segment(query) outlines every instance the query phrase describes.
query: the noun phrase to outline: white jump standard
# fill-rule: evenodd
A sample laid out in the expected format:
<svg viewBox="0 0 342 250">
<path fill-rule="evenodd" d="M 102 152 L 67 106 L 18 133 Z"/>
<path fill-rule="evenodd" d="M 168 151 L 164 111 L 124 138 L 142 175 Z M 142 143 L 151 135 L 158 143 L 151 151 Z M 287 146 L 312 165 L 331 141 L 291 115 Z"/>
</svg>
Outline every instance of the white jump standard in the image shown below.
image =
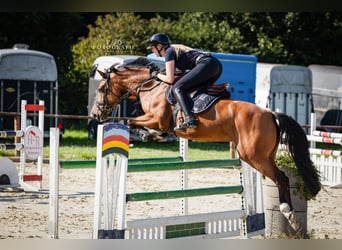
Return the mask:
<svg viewBox="0 0 342 250">
<path fill-rule="evenodd" d="M 43 153 L 43 147 L 44 115 L 44 101 L 40 101 L 39 104 L 27 104 L 26 100 L 22 100 L 21 105 L 21 130 L 17 131 L 12 130 L 8 131 L 0 131 L 0 138 L 12 138 L 16 137 L 20 138 L 21 143 L 4 144 L 0 144 L 0 150 L 15 150 L 20 151 L 20 168 L 19 172 L 20 186 L 31 189 L 39 190 L 42 186 L 42 175 Z M 27 126 L 27 111 L 38 111 L 39 121 L 38 119 L 39 126 Z M 37 174 L 27 174 L 25 171 L 26 159 L 37 160 Z M 25 183 L 29 181 L 38 181 L 38 187 Z"/>
</svg>

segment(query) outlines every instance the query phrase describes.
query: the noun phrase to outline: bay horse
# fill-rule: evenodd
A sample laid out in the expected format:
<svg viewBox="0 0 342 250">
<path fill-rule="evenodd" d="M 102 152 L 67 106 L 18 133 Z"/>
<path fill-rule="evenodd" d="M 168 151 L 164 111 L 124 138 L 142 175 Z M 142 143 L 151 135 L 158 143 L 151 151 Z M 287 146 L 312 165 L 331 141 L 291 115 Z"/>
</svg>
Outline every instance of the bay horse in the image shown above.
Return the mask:
<svg viewBox="0 0 342 250">
<path fill-rule="evenodd" d="M 317 195 L 321 188 L 318 172 L 310 160 L 307 137 L 301 126 L 292 118 L 286 114 L 269 111 L 251 103 L 227 99 L 219 99 L 208 109 L 196 115 L 198 122 L 198 127 L 175 131 L 176 136 L 198 141 L 215 142 L 234 142 L 238 153 L 241 160 L 247 163 L 265 176 L 269 178 L 277 185 L 279 193 L 280 209 L 292 225 L 290 219 L 295 218 L 289 188 L 289 178 L 276 166 L 275 159 L 279 144 L 285 134 L 284 141 L 304 182 L 305 189 L 313 197 Z M 106 72 L 99 71 L 103 78 L 100 82 L 92 112 L 93 116 L 100 122 L 106 121 L 112 109 L 119 104 L 130 95 L 139 97 L 144 114 L 129 120 L 129 126 L 139 126 L 169 132 L 171 125 L 172 115 L 174 108 L 167 100 L 165 93 L 169 85 L 151 76 L 152 72 L 160 68 L 145 58 L 141 57 L 134 61 L 120 66 L 114 65 Z"/>
</svg>

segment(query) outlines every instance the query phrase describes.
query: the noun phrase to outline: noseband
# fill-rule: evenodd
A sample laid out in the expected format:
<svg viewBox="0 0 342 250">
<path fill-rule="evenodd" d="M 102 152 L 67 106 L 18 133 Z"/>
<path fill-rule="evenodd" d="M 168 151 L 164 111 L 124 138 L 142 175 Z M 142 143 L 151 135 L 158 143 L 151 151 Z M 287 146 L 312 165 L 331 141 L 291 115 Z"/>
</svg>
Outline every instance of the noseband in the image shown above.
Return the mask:
<svg viewBox="0 0 342 250">
<path fill-rule="evenodd" d="M 105 82 L 104 86 L 100 87 L 98 90 L 98 92 L 103 94 L 103 102 L 98 102 L 100 101 L 96 100 L 96 104 L 98 109 L 101 113 L 102 114 L 109 114 L 111 111 L 112 113 L 113 107 L 109 105 L 108 106 L 107 97 L 107 92 L 109 88 L 109 86 L 110 72 L 106 72 L 106 77 L 103 79 Z M 112 94 L 121 99 L 122 98 L 116 95 L 116 94 L 112 92 Z M 120 100 L 120 104 L 122 101 Z M 115 107 L 117 105 L 116 103 Z"/>
</svg>

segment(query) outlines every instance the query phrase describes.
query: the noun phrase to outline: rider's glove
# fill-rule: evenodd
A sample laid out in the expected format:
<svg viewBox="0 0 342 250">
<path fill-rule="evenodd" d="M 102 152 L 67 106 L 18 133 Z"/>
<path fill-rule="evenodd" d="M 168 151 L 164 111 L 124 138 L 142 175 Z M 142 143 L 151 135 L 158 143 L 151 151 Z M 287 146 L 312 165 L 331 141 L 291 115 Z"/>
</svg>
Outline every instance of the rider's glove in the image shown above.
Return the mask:
<svg viewBox="0 0 342 250">
<path fill-rule="evenodd" d="M 159 74 L 159 71 L 154 71 L 151 73 L 151 77 L 155 79 L 158 79 L 157 75 Z"/>
</svg>

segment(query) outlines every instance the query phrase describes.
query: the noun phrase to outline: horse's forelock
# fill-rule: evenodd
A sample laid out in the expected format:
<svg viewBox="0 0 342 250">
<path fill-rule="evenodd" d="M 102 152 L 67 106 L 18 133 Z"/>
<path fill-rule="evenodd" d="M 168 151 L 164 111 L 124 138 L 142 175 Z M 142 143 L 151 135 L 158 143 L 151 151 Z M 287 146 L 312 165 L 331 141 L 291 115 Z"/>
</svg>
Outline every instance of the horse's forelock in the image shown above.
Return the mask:
<svg viewBox="0 0 342 250">
<path fill-rule="evenodd" d="M 115 73 L 119 71 L 118 66 L 120 66 L 120 63 L 115 63 L 109 68 L 109 72 L 114 72 Z"/>
</svg>

